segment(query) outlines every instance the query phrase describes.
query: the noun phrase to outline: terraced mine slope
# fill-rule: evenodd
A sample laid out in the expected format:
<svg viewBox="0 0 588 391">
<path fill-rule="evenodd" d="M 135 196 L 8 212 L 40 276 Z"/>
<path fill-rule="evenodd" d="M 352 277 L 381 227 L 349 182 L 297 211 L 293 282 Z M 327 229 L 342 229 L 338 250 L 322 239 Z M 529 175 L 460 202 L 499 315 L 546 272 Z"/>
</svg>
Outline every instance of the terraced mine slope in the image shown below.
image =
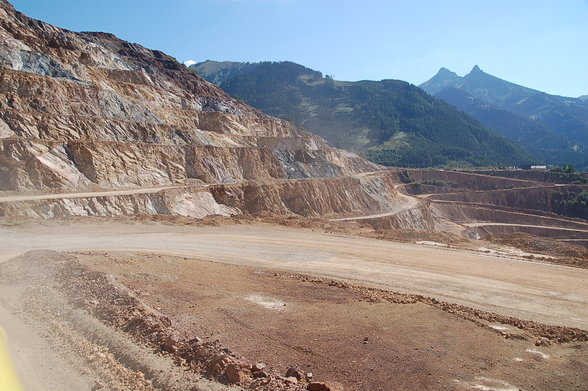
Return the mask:
<svg viewBox="0 0 588 391">
<path fill-rule="evenodd" d="M 388 170 L 330 146 L 323 140 L 234 100 L 170 57 L 103 33 L 73 33 L 24 16 L 0 0 L 0 326 L 7 331 L 7 346 L 25 390 L 73 391 L 84 390 L 220 390 L 333 390 L 581 390 L 588 381 L 588 294 L 586 286 L 588 250 L 580 246 L 588 230 L 585 220 L 569 217 L 572 198 L 586 186 L 550 183 L 548 178 L 519 177 L 512 173 L 483 173 L 424 170 Z"/>
<path fill-rule="evenodd" d="M 568 209 L 562 199 L 571 200 L 582 196 L 588 189 L 587 184 L 571 184 L 563 183 L 547 173 L 536 175 L 523 171 L 497 171 L 482 173 L 453 172 L 429 170 L 416 170 L 411 172 L 414 182 L 406 185 L 406 191 L 427 202 L 434 214 L 458 225 L 457 231 L 462 237 L 479 238 L 489 234 L 524 233 L 581 244 L 588 243 L 588 223 L 584 218 L 568 217 L 581 214 Z"/>
<path fill-rule="evenodd" d="M 225 215 L 266 212 L 338 219 L 352 218 L 378 226 L 435 231 L 446 230 L 462 222 L 466 207 L 459 205 L 459 216 L 452 212 L 457 202 L 474 201 L 503 208 L 544 209 L 538 200 L 533 204 L 531 193 L 543 201 L 553 187 L 538 191 L 537 181 L 498 180 L 508 184 L 509 188 L 476 194 L 470 192 L 426 197 L 406 194 L 396 171 L 385 170 L 350 153 L 330 147 L 324 140 L 294 127 L 289 123 L 266 115 L 232 98 L 165 54 L 123 41 L 107 33 L 74 33 L 29 18 L 17 12 L 5 1 L 0 8 L 1 81 L 0 87 L 0 215 L 50 218 L 65 216 L 107 216 L 149 214 L 180 215 L 199 218 L 216 214 Z M 443 174 L 453 176 L 464 190 L 471 190 L 469 175 L 489 185 L 497 180 L 472 174 Z M 482 216 L 477 208 L 477 220 L 465 222 L 477 225 L 479 219 L 500 222 L 504 213 L 494 212 Z M 465 232 L 462 225 L 455 233 L 475 236 L 477 231 L 495 231 L 499 229 L 475 226 Z M 568 231 L 553 237 L 581 239 L 585 236 Z M 521 226 L 538 224 L 522 221 Z"/>
<path fill-rule="evenodd" d="M 107 33 L 74 33 L 25 17 L 3 1 L 0 7 L 0 61 L 2 76 L 0 83 L 0 191 L 24 193 L 98 193 L 93 197 L 53 197 L 49 203 L 2 208 L 5 215 L 18 214 L 45 217 L 69 215 L 99 215 L 175 213 L 198 217 L 210 214 L 232 214 L 244 211 L 256 196 L 263 205 L 248 207 L 286 212 L 304 210 L 306 214 L 342 213 L 383 206 L 373 195 L 394 193 L 387 179 L 356 179 L 355 174 L 376 170 L 377 166 L 350 153 L 332 148 L 320 138 L 299 130 L 288 123 L 265 115 L 233 99 L 167 55 L 125 42 Z M 289 202 L 295 192 L 323 194 L 322 200 Z M 327 201 L 343 191 L 347 192 L 345 202 Z M 223 205 L 226 198 L 241 206 L 236 208 Z M 158 194 L 157 186 L 169 190 Z"/>
</svg>

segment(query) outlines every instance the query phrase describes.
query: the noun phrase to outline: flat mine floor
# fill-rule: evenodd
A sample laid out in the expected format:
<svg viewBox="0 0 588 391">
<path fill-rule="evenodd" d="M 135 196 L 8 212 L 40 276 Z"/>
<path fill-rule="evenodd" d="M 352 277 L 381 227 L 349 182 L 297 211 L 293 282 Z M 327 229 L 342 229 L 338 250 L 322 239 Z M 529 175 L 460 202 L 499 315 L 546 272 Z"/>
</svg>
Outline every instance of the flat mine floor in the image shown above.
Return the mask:
<svg viewBox="0 0 588 391">
<path fill-rule="evenodd" d="M 588 382 L 588 343 L 577 341 L 536 346 L 537 333 L 509 317 L 587 330 L 588 270 L 423 245 L 406 244 L 259 224 L 200 227 L 104 220 L 7 223 L 0 228 L 2 270 L 0 320 L 10 322 L 9 341 L 15 350 L 32 337 L 50 342 L 48 349 L 60 342 L 34 324 L 46 319 L 75 328 L 75 321 L 54 313 L 25 317 L 19 309 L 49 296 L 41 293 L 52 281 L 49 273 L 44 281 L 35 262 L 62 265 L 64 260 L 107 275 L 131 290 L 144 304 L 168 316 L 173 326 L 184 339 L 197 337 L 215 341 L 252 363 L 263 362 L 281 374 L 293 365 L 313 374 L 314 379 L 342 382 L 346 390 L 471 390 L 583 390 Z M 75 366 L 63 363 L 63 371 L 86 373 L 81 380 L 70 374 L 68 382 L 45 382 L 46 389 L 82 389 L 98 385 L 118 389 L 174 389 L 155 379 L 151 383 L 136 380 L 153 377 L 153 367 L 160 364 L 148 359 L 146 364 L 131 366 L 130 374 L 118 369 L 125 380 L 114 381 L 89 368 L 81 346 Z M 71 364 L 71 352 L 62 347 L 51 353 Z M 458 311 L 439 304 L 438 300 L 462 304 L 471 309 Z M 15 319 L 32 327 L 30 334 L 16 332 Z M 477 308 L 498 314 L 490 319 L 474 316 Z M 388 292 L 425 295 L 408 301 Z M 116 343 L 90 339 L 98 350 Z M 38 252 L 11 260 L 29 250 L 56 250 L 64 253 Z M 37 374 L 37 384 L 43 383 L 42 367 Z M 55 294 L 66 301 L 65 294 L 57 290 Z M 51 306 L 36 305 L 38 312 Z M 27 363 L 20 359 L 21 374 Z M 179 379 L 178 384 L 196 380 Z"/>
<path fill-rule="evenodd" d="M 588 270 L 524 260 L 519 258 L 433 246 L 377 240 L 354 236 L 330 234 L 309 229 L 297 229 L 266 224 L 236 224 L 216 226 L 186 226 L 148 222 L 113 221 L 108 219 L 71 220 L 36 222 L 0 226 L 0 262 L 29 250 L 46 249 L 58 251 L 81 250 L 109 250 L 167 254 L 226 263 L 312 274 L 318 276 L 338 278 L 363 284 L 406 293 L 416 293 L 497 313 L 551 324 L 588 329 Z"/>
</svg>

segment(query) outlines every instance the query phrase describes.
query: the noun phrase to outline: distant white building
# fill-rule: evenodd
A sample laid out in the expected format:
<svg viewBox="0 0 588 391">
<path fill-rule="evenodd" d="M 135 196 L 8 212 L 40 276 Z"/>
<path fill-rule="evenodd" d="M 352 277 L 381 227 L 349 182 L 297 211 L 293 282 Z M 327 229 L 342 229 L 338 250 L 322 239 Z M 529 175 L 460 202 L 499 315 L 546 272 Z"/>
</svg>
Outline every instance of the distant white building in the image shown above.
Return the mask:
<svg viewBox="0 0 588 391">
<path fill-rule="evenodd" d="M 534 171 L 547 171 L 547 166 L 543 165 L 541 166 L 531 166 L 531 170 Z"/>
</svg>

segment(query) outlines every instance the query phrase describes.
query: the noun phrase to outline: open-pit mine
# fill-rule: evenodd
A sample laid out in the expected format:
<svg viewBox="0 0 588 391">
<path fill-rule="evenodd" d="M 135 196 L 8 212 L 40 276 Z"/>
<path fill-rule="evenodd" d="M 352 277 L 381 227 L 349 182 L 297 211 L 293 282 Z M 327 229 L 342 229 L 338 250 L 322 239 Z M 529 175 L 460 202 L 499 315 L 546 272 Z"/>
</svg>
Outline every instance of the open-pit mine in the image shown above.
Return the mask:
<svg viewBox="0 0 588 391">
<path fill-rule="evenodd" d="M 559 183 L 546 173 L 515 171 L 471 172 L 391 169 L 373 164 L 356 155 L 330 146 L 322 139 L 237 101 L 166 54 L 123 41 L 108 33 L 70 32 L 25 16 L 0 0 L 0 322 L 18 378 L 26 390 L 495 390 L 587 390 L 588 378 L 588 249 L 588 222 L 554 213 L 553 194 L 588 190 L 588 185 Z"/>
</svg>

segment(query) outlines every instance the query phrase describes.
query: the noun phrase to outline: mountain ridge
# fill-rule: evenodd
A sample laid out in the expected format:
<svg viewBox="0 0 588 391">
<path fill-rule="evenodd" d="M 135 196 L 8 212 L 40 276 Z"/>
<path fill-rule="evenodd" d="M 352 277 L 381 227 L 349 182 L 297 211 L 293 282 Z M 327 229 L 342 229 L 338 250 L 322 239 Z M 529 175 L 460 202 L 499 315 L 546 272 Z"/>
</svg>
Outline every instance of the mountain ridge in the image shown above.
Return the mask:
<svg viewBox="0 0 588 391">
<path fill-rule="evenodd" d="M 210 81 L 214 81 L 228 93 L 267 113 L 291 120 L 308 130 L 325 138 L 336 146 L 363 153 L 373 161 L 381 164 L 402 166 L 477 165 L 516 164 L 529 159 L 519 148 L 481 125 L 475 120 L 442 101 L 431 97 L 415 86 L 398 80 L 365 81 L 351 82 L 335 80 L 315 70 L 290 62 L 275 62 L 243 63 L 207 61 L 190 66 Z"/>
<path fill-rule="evenodd" d="M 482 123 L 490 128 L 494 129 L 503 136 L 508 137 L 514 141 L 521 142 L 527 139 L 533 139 L 533 141 L 528 143 L 528 147 L 533 155 L 547 157 L 543 149 L 564 148 L 568 147 L 565 139 L 558 135 L 542 124 L 498 107 L 487 103 L 460 89 L 453 87 L 446 87 L 437 93 L 436 96 L 457 107 L 476 118 Z M 540 138 L 535 136 L 541 134 Z"/>
</svg>

